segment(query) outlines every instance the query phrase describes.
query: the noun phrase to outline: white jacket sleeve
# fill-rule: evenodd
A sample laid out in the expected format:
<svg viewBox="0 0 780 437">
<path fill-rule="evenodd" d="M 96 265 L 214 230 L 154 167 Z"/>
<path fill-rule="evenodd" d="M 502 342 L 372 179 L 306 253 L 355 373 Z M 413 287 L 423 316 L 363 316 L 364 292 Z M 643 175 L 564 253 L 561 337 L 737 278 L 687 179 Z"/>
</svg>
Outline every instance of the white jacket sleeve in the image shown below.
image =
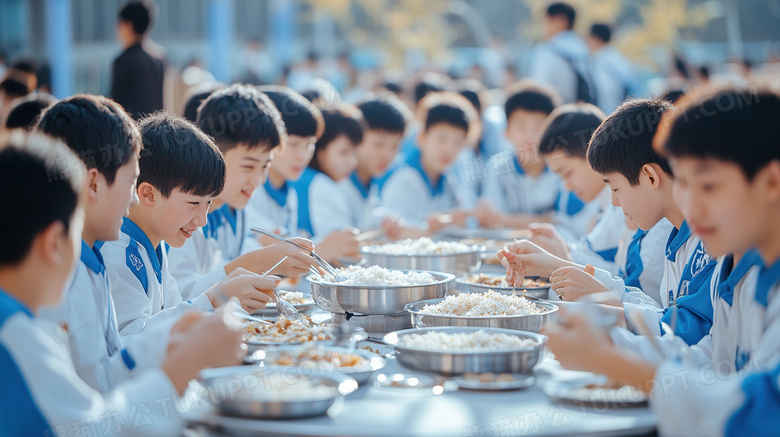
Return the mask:
<svg viewBox="0 0 780 437">
<path fill-rule="evenodd" d="M 408 225 L 427 229 L 428 225 L 426 220 L 427 216 L 426 212 L 429 208 L 417 193 L 423 193 L 427 188 L 418 184 L 418 177 L 415 173 L 414 169 L 407 167 L 401 167 L 394 171 L 387 181 L 382 189 L 381 198 L 381 206 L 395 214 L 406 221 Z"/>
<path fill-rule="evenodd" d="M 352 221 L 349 205 L 340 187 L 333 181 L 325 175 L 317 175 L 312 182 L 309 191 L 309 208 L 312 226 L 315 236 L 320 239 L 335 231 L 341 230 L 351 225 Z"/>
<path fill-rule="evenodd" d="M 177 399 L 175 389 L 166 374 L 161 369 L 148 369 L 103 395 L 88 386 L 75 372 L 66 346 L 56 336 L 23 318 L 14 316 L 12 320 L 7 321 L 0 334 L 0 341 L 14 361 L 19 372 L 20 383 L 26 386 L 32 401 L 42 415 L 46 423 L 56 435 L 83 435 L 77 431 L 90 429 L 99 430 L 104 426 L 103 430 L 114 435 L 131 436 L 159 435 L 163 436 L 178 435 L 183 424 L 179 415 L 168 405 Z M 26 402 L 20 393 L 19 402 Z"/>
<path fill-rule="evenodd" d="M 167 257 L 170 274 L 175 278 L 183 299 L 191 299 L 206 291 L 212 286 L 226 278 L 224 266 L 226 261 L 207 272 L 204 267 L 210 263 L 208 261 L 200 258 L 212 256 L 207 246 L 206 237 L 202 234 L 203 230 L 198 230 L 199 235 L 193 235 L 181 248 L 169 248 Z"/>
</svg>

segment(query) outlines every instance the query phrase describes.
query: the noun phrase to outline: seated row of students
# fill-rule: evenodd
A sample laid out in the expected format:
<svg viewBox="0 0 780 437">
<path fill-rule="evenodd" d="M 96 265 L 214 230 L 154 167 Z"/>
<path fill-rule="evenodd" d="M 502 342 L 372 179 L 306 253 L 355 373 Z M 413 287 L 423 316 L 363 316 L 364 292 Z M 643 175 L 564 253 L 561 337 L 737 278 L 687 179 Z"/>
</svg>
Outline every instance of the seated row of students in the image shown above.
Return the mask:
<svg viewBox="0 0 780 437">
<path fill-rule="evenodd" d="M 594 168 L 604 173 L 618 200 L 641 226 L 664 213 L 676 226 L 669 239 L 669 277 L 678 278 L 677 301 L 680 322 L 689 325 L 682 336 L 665 335 L 652 342 L 618 327 L 609 331 L 609 335 L 592 327 L 584 317 L 564 311 L 565 323 L 553 324 L 546 331 L 551 349 L 565 366 L 606 375 L 619 384 L 633 384 L 652 394 L 650 405 L 657 415 L 661 435 L 772 435 L 777 433 L 777 413 L 780 409 L 780 355 L 776 336 L 780 328 L 778 292 L 780 285 L 780 226 L 776 223 L 780 207 L 780 130 L 776 121 L 780 115 L 780 95 L 756 89 L 707 90 L 676 113 L 667 112 L 654 142 L 669 156 L 671 173 L 661 168 L 649 142 L 631 143 L 614 136 L 592 143 L 588 156 Z M 698 291 L 690 272 L 702 269 L 701 245 L 692 243 L 700 238 L 706 252 L 719 259 L 713 273 Z M 621 105 L 612 117 L 612 128 L 628 122 L 638 105 L 653 106 L 647 103 Z M 662 200 L 663 185 L 674 183 L 676 210 Z M 711 329 L 702 317 L 684 317 L 685 312 L 694 313 L 706 305 L 711 315 Z M 577 283 L 584 285 L 588 275 L 576 266 Z M 689 231 L 696 232 L 681 247 L 679 238 Z M 587 289 L 599 291 L 599 286 L 591 276 Z M 687 298 L 701 301 L 686 308 L 681 302 Z M 682 273 L 680 255 L 687 253 L 688 261 Z M 699 341 L 691 341 L 693 331 L 701 334 Z M 703 325 L 697 330 L 692 326 L 697 322 Z M 510 261 L 510 269 L 519 272 Z"/>
</svg>

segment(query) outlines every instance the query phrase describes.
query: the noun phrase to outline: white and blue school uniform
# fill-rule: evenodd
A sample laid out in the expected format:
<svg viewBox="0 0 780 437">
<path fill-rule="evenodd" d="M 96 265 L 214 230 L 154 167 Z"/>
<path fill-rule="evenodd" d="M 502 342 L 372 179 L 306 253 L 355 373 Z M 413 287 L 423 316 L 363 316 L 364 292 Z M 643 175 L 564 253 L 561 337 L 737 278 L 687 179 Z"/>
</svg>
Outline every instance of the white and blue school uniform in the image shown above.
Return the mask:
<svg viewBox="0 0 780 437">
<path fill-rule="evenodd" d="M 593 201 L 599 207 L 601 214 L 598 220 L 591 230 L 586 235 L 576 242 L 569 243 L 570 253 L 573 260 L 580 264 L 589 264 L 607 271 L 613 276 L 618 275 L 619 269 L 616 257 L 621 240 L 626 228 L 625 217 L 621 208 L 612 206 L 611 201 L 611 191 L 606 185 Z"/>
<path fill-rule="evenodd" d="M 81 257 L 70 283 L 65 292 L 62 302 L 56 308 L 47 308 L 39 310 L 39 317 L 59 324 L 65 328 L 75 369 L 81 379 L 95 389 L 104 393 L 116 387 L 118 383 L 128 378 L 141 369 L 160 365 L 166 351 L 170 326 L 164 326 L 154 335 L 135 336 L 120 338 L 114 306 L 104 262 L 99 250 L 91 248 L 82 240 Z"/>
<path fill-rule="evenodd" d="M 612 292 L 624 305 L 629 304 L 647 306 L 657 313 L 662 307 L 659 291 L 661 287 L 664 271 L 665 257 L 665 246 L 673 226 L 665 217 L 649 230 L 638 229 L 634 231 L 626 229 L 616 257 L 620 268 L 619 274 L 615 276 L 598 267 L 593 275 Z"/>
<path fill-rule="evenodd" d="M 779 425 L 776 419 L 780 414 L 780 342 L 776 341 L 780 333 L 780 299 L 776 298 L 780 284 L 780 261 L 767 268 L 756 251 L 748 251 L 735 266 L 731 256 L 721 258 L 714 270 L 710 283 L 709 295 L 713 309 L 713 323 L 710 333 L 693 346 L 688 346 L 680 337 L 664 336 L 657 340 L 667 354 L 678 357 L 664 361 L 646 339 L 613 329 L 612 338 L 621 340 L 619 346 L 640 354 L 646 360 L 660 364 L 655 377 L 660 381 L 673 381 L 654 393 L 650 405 L 659 418 L 660 434 L 679 435 L 775 435 Z"/>
<path fill-rule="evenodd" d="M 351 216 L 349 204 L 345 195 L 338 183 L 324 173 L 307 167 L 300 179 L 293 184 L 298 195 L 298 225 L 302 234 L 310 236 L 315 243 L 319 242 L 332 232 L 344 229 L 351 226 Z"/>
<path fill-rule="evenodd" d="M 263 186 L 256 188 L 245 210 L 247 222 L 252 226 L 278 232 L 287 237 L 294 237 L 298 235 L 298 198 L 297 193 L 290 182 L 286 181 L 280 187 L 276 187 L 267 179 Z"/>
<path fill-rule="evenodd" d="M 214 309 L 205 293 L 189 299 L 185 304 L 176 281 L 169 271 L 167 256 L 167 245 L 163 242 L 154 248 L 145 233 L 130 218 L 124 218 L 119 240 L 107 242 L 99 249 L 105 260 L 106 268 L 111 284 L 119 331 L 123 336 L 142 332 L 151 317 L 160 314 L 159 318 L 178 317 L 188 309 L 204 311 L 210 311 Z"/>
<path fill-rule="evenodd" d="M 172 400 L 177 392 L 167 375 L 160 368 L 149 368 L 116 386 L 114 390 L 102 395 L 83 381 L 76 372 L 64 332 L 54 323 L 35 317 L 31 310 L 5 291 L 0 289 L 0 370 L 3 376 L 3 388 L 0 392 L 0 433 L 5 436 L 79 436 L 84 431 L 100 429 L 104 422 L 107 426 L 102 430 L 117 435 L 178 435 L 183 424 L 178 414 L 163 400 Z M 142 418 L 142 426 L 137 426 Z"/>
<path fill-rule="evenodd" d="M 419 151 L 412 151 L 408 157 L 405 164 L 393 171 L 381 190 L 381 206 L 406 221 L 409 225 L 425 229 L 428 225 L 427 220 L 432 213 L 444 213 L 463 206 L 462 196 L 458 191 L 457 184 L 451 182 L 450 177 L 446 174 L 441 175 L 436 185 L 432 184 L 422 167 L 420 160 L 421 156 Z"/>
<path fill-rule="evenodd" d="M 661 323 L 671 324 L 673 312 L 667 310 L 671 306 L 677 306 L 675 333 L 689 344 L 695 344 L 708 333 L 712 324 L 712 304 L 709 294 L 711 276 L 716 263 L 705 251 L 699 238 L 691 233 L 687 223 L 683 222 L 680 229 L 673 228 L 668 238 L 665 252 L 664 273 L 660 288 L 661 308 L 656 308 L 646 305 L 646 301 L 633 302 L 630 295 L 623 299 L 624 312 L 637 312 L 654 335 L 661 335 Z M 597 270 L 594 277 L 604 284 L 614 283 L 615 279 Z M 627 316 L 626 320 L 628 329 L 633 332 L 639 331 Z M 614 290 L 613 286 L 607 285 L 610 290 Z"/>
<path fill-rule="evenodd" d="M 183 299 L 189 300 L 205 292 L 214 285 L 226 279 L 225 265 L 246 252 L 260 247 L 260 245 L 250 238 L 243 210 L 235 210 L 225 204 L 207 215 L 207 223 L 204 227 L 197 229 L 189 239 L 180 248 L 168 248 L 168 261 L 170 273 L 176 281 Z"/>
<path fill-rule="evenodd" d="M 482 198 L 492 204 L 496 209 L 505 213 L 545 214 L 553 211 L 560 195 L 560 178 L 546 167 L 542 173 L 534 177 L 527 175 L 512 150 L 507 153 L 503 152 L 493 156 L 491 168 L 501 167 L 496 160 L 506 160 L 511 159 L 511 171 L 498 171 L 490 175 L 484 182 Z"/>
<path fill-rule="evenodd" d="M 381 225 L 381 211 L 379 195 L 379 185 L 375 179 L 371 180 L 368 185 L 364 184 L 360 179 L 355 170 L 350 177 L 338 183 L 349 205 L 350 215 L 351 221 L 350 226 L 362 230 L 366 230 L 375 228 Z"/>
<path fill-rule="evenodd" d="M 595 225 L 602 212 L 600 205 L 596 202 L 590 202 L 586 203 L 577 197 L 575 193 L 566 189 L 563 181 L 560 181 L 559 194 L 554 206 L 553 219 L 553 223 L 560 234 L 568 242 L 577 241 L 588 233 Z"/>
</svg>

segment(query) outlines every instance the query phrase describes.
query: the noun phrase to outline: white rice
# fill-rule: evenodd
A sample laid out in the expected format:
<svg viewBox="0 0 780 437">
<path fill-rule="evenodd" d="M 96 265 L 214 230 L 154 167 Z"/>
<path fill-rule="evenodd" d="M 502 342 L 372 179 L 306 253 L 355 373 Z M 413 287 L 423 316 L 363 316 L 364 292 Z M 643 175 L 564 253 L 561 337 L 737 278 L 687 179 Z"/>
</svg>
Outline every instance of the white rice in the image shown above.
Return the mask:
<svg viewBox="0 0 780 437">
<path fill-rule="evenodd" d="M 349 266 L 351 267 L 339 269 L 339 273 L 347 278 L 347 281 L 339 282 L 340 285 L 357 286 L 410 286 L 431 284 L 435 282 L 434 276 L 427 272 L 404 272 L 397 270 L 391 270 L 376 266 L 366 268 L 355 266 Z M 324 281 L 333 283 L 335 280 L 331 275 L 325 274 Z"/>
<path fill-rule="evenodd" d="M 313 384 L 311 381 L 291 375 L 284 375 L 277 373 L 267 374 L 258 372 L 258 376 L 261 380 L 259 385 L 253 388 L 244 386 L 244 393 L 251 399 L 255 401 L 265 402 L 296 401 L 303 401 L 327 399 L 337 395 L 336 388 L 320 384 Z"/>
<path fill-rule="evenodd" d="M 450 333 L 431 331 L 420 334 L 409 334 L 399 337 L 399 346 L 411 349 L 434 351 L 462 351 L 485 350 L 503 350 L 529 347 L 538 344 L 534 340 L 501 333 L 489 333 L 481 330 L 471 333 Z"/>
<path fill-rule="evenodd" d="M 368 250 L 372 253 L 388 255 L 407 255 L 411 256 L 418 255 L 447 255 L 463 253 L 472 251 L 472 247 L 462 243 L 445 241 L 435 242 L 430 238 L 424 237 L 417 239 L 407 239 L 392 243 L 377 246 L 373 246 Z"/>
<path fill-rule="evenodd" d="M 545 309 L 538 306 L 533 302 L 521 296 L 515 295 L 505 295 L 489 289 L 486 293 L 478 294 L 460 294 L 447 296 L 444 300 L 437 304 L 424 306 L 419 312 L 426 314 L 471 317 L 504 316 L 529 315 L 544 313 Z"/>
</svg>

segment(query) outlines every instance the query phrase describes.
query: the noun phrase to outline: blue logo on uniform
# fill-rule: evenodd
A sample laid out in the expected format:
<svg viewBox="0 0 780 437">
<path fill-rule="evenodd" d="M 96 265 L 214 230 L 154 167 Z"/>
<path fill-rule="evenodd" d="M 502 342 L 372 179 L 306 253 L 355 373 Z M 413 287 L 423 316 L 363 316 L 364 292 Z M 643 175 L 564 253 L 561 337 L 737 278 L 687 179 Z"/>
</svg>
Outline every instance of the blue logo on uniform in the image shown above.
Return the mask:
<svg viewBox="0 0 780 437">
<path fill-rule="evenodd" d="M 699 244 L 693 257 L 690 262 L 690 273 L 692 277 L 697 275 L 709 264 L 711 260 L 711 256 L 704 252 L 701 244 Z"/>
</svg>

